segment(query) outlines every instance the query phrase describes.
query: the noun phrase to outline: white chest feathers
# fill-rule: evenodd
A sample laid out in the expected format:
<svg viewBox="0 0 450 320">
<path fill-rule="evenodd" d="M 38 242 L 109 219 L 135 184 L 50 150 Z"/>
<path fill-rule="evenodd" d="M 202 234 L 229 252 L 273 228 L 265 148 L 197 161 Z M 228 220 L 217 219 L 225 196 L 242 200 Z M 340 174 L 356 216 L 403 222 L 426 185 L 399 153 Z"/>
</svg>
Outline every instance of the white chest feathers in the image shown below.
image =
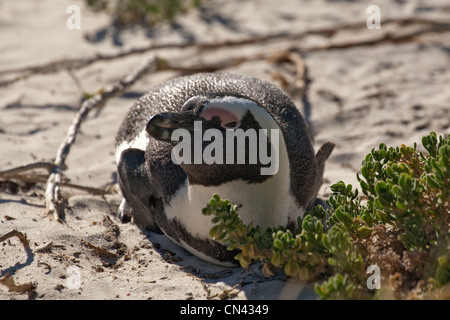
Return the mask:
<svg viewBox="0 0 450 320">
<path fill-rule="evenodd" d="M 270 227 L 286 226 L 289 221 L 296 221 L 297 217 L 303 215 L 304 208 L 299 207 L 295 200 L 289 191 L 289 181 L 285 181 L 281 185 L 274 176 L 261 183 L 249 184 L 245 181 L 239 180 L 229 182 L 216 187 L 207 187 L 199 185 L 190 185 L 186 182 L 184 186 L 179 190 L 171 200 L 169 204 L 165 206 L 165 212 L 169 221 L 174 218 L 183 225 L 187 232 L 195 237 L 204 238 L 210 238 L 209 232 L 213 225 L 210 216 L 203 216 L 202 210 L 211 199 L 214 193 L 219 194 L 222 199 L 229 199 L 232 203 L 237 204 L 242 206 L 238 212 L 245 225 L 253 221 L 254 225 L 258 225 L 263 228 Z"/>
</svg>

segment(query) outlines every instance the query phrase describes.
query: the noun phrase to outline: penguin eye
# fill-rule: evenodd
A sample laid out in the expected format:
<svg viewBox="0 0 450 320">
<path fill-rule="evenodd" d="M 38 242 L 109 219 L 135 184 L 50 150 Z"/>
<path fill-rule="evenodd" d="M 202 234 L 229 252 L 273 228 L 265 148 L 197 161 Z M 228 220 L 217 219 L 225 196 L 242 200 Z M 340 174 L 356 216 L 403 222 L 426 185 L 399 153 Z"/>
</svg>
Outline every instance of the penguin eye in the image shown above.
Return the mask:
<svg viewBox="0 0 450 320">
<path fill-rule="evenodd" d="M 227 129 L 231 129 L 236 128 L 240 125 L 239 124 L 237 121 L 233 121 L 222 125 L 222 127 L 226 128 Z"/>
</svg>

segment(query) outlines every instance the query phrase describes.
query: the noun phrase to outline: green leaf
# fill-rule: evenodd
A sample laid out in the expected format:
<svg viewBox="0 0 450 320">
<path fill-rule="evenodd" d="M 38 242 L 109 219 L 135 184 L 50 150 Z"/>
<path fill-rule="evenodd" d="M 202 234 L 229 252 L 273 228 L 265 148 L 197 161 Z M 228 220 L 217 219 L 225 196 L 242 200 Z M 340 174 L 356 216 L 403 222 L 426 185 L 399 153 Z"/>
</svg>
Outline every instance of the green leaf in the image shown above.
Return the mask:
<svg viewBox="0 0 450 320">
<path fill-rule="evenodd" d="M 209 233 L 209 235 L 213 238 L 214 238 L 218 237 L 221 228 L 220 225 L 216 225 L 212 227 Z"/>
<path fill-rule="evenodd" d="M 448 261 L 446 256 L 444 254 L 442 257 L 441 255 L 438 259 L 438 263 L 440 267 L 447 267 L 448 265 Z"/>
<path fill-rule="evenodd" d="M 398 199 L 396 202 L 396 207 L 401 210 L 406 210 L 407 208 L 407 206 L 400 201 Z"/>
<path fill-rule="evenodd" d="M 271 259 L 271 263 L 275 266 L 280 266 L 282 265 L 284 260 L 282 255 L 281 251 L 279 251 L 274 254 Z"/>
<path fill-rule="evenodd" d="M 337 261 L 333 258 L 328 258 L 328 264 L 332 266 L 336 266 L 337 265 Z"/>
<path fill-rule="evenodd" d="M 375 186 L 375 190 L 378 195 L 384 194 L 384 193 L 388 192 L 389 189 L 387 185 L 384 181 L 379 181 Z"/>
<path fill-rule="evenodd" d="M 242 253 L 243 252 L 239 253 L 235 256 L 235 260 L 238 260 L 242 268 L 246 268 L 250 265 L 251 261 L 250 259 L 242 254 Z"/>
<path fill-rule="evenodd" d="M 288 276 L 295 276 L 299 272 L 298 268 L 299 269 L 298 263 L 295 262 L 291 260 L 290 260 L 285 264 L 284 268 L 285 274 Z"/>
<path fill-rule="evenodd" d="M 370 236 L 373 230 L 374 229 L 364 226 L 357 229 L 358 232 L 361 236 L 366 237 Z"/>
<path fill-rule="evenodd" d="M 331 245 L 328 237 L 325 233 L 322 238 L 322 244 L 325 248 L 329 250 L 331 249 Z"/>
<path fill-rule="evenodd" d="M 431 187 L 432 188 L 436 189 L 440 189 L 441 187 L 439 183 L 435 180 L 433 175 L 427 175 L 426 178 L 427 185 Z"/>
</svg>

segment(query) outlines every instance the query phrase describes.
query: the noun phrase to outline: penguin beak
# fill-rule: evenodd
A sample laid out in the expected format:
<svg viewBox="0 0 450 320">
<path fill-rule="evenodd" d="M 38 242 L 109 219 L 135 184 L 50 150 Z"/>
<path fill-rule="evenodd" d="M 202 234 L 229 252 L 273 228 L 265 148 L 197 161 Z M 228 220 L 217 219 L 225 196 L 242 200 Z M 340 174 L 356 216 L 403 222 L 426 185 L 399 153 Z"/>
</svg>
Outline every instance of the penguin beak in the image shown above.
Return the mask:
<svg viewBox="0 0 450 320">
<path fill-rule="evenodd" d="M 194 122 L 195 118 L 194 114 L 190 112 L 178 113 L 172 113 L 167 112 L 153 115 L 148 122 L 146 128 L 147 133 L 152 137 L 158 140 L 164 141 L 172 143 L 171 138 L 173 131 L 177 129 L 185 129 L 191 132 L 194 130 Z"/>
</svg>

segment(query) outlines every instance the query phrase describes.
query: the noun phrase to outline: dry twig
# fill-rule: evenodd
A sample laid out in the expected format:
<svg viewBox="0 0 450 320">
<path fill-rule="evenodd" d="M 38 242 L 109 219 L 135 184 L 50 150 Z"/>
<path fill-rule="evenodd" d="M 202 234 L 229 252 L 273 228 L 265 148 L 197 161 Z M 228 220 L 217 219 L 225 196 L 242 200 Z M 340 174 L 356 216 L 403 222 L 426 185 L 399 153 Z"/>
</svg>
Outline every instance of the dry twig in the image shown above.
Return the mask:
<svg viewBox="0 0 450 320">
<path fill-rule="evenodd" d="M 51 162 L 36 162 L 25 165 L 24 165 L 9 169 L 0 171 L 0 178 L 10 178 L 16 176 L 21 173 L 24 172 L 37 169 L 44 169 L 48 171 L 49 173 L 55 168 L 55 164 Z"/>
<path fill-rule="evenodd" d="M 24 247 L 26 251 L 30 249 L 29 242 L 28 238 L 27 240 L 27 235 L 15 229 L 2 236 L 0 236 L 0 242 L 3 242 L 12 237 L 18 237 Z"/>
<path fill-rule="evenodd" d="M 43 162 L 41 167 L 38 163 L 34 163 L 9 169 L 8 170 L 0 171 L 0 177 L 7 181 L 16 180 L 31 183 L 47 183 L 49 176 L 51 173 L 51 168 L 56 168 L 55 164 L 51 163 Z M 107 187 L 103 188 L 99 188 L 75 184 L 62 180 L 59 186 L 76 189 L 84 191 L 93 195 L 104 195 L 112 191 Z M 22 174 L 22 172 L 37 168 L 44 168 L 49 169 L 49 173 L 47 175 L 29 174 Z"/>
<path fill-rule="evenodd" d="M 47 273 L 50 273 L 52 270 L 52 268 L 48 263 L 44 262 L 38 261 L 37 265 L 39 266 L 43 266 L 47 268 L 48 269 Z"/>
<path fill-rule="evenodd" d="M 193 48 L 201 51 L 214 50 L 236 46 L 252 45 L 281 40 L 297 40 L 296 48 L 300 51 L 318 51 L 334 49 L 344 49 L 356 46 L 360 46 L 373 45 L 381 43 L 396 43 L 412 41 L 419 36 L 427 33 L 448 32 L 450 29 L 450 22 L 443 20 L 415 17 L 405 17 L 400 18 L 385 19 L 382 25 L 396 24 L 405 27 L 417 25 L 423 27 L 405 34 L 401 34 L 381 33 L 378 37 L 333 43 L 323 46 L 305 48 L 298 44 L 298 41 L 308 36 L 315 35 L 323 36 L 329 38 L 342 31 L 365 30 L 366 26 L 365 23 L 360 21 L 336 26 L 324 27 L 296 32 L 280 32 L 272 34 L 234 40 L 229 40 L 214 42 L 198 42 L 190 41 L 186 42 L 158 43 L 150 43 L 149 45 L 138 48 L 132 48 L 117 53 L 107 54 L 99 53 L 91 57 L 59 60 L 35 66 L 9 69 L 0 71 L 0 75 L 13 74 L 20 74 L 8 80 L 0 81 L 0 86 L 5 86 L 27 78 L 36 74 L 47 74 L 57 72 L 63 70 L 74 70 L 79 69 L 100 61 L 107 61 L 161 49 L 182 49 Z M 214 71 L 220 69 L 216 67 Z"/>
<path fill-rule="evenodd" d="M 53 246 L 53 241 L 48 242 L 46 245 L 45 245 L 41 247 L 36 249 L 35 252 L 38 253 L 46 253 L 51 252 L 51 250 Z"/>
<path fill-rule="evenodd" d="M 70 183 L 66 181 L 61 181 L 60 186 L 70 188 L 76 189 L 84 191 L 93 195 L 104 195 L 111 191 L 107 188 L 99 188 L 87 186 L 76 184 Z M 48 180 L 49 175 L 45 176 L 41 175 L 15 175 L 10 178 L 12 179 L 33 183 L 46 183 Z"/>
<path fill-rule="evenodd" d="M 62 178 L 62 173 L 65 163 L 67 157 L 79 131 L 81 124 L 91 110 L 100 106 L 113 97 L 122 93 L 137 80 L 147 72 L 152 72 L 156 69 L 158 58 L 152 57 L 143 60 L 140 66 L 130 74 L 122 79 L 116 84 L 95 95 L 91 98 L 85 101 L 76 115 L 69 128 L 65 138 L 58 149 L 55 159 L 55 167 L 52 171 L 47 182 L 46 195 L 46 200 L 47 214 L 52 215 L 56 221 L 62 222 L 64 207 L 60 191 L 60 187 Z"/>
<path fill-rule="evenodd" d="M 96 254 L 100 257 L 106 259 L 117 259 L 119 256 L 117 254 L 110 251 L 103 247 L 100 247 L 96 246 L 89 242 L 85 241 L 83 241 L 82 244 L 89 248 L 93 250 L 95 254 Z"/>
</svg>

